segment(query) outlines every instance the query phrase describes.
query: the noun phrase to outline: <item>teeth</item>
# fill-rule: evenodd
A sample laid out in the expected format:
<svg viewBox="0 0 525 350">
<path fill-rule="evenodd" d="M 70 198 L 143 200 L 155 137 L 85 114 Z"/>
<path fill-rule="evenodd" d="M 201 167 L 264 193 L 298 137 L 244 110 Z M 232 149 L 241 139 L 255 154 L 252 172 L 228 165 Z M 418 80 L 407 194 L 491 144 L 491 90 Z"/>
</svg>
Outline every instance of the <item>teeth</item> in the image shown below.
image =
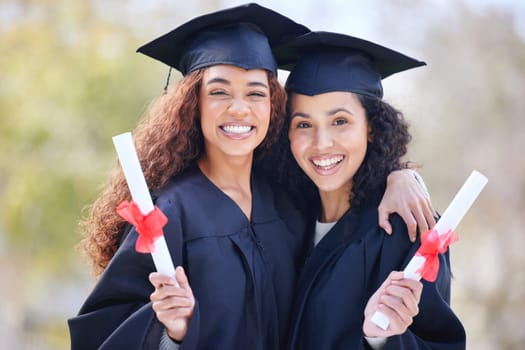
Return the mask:
<svg viewBox="0 0 525 350">
<path fill-rule="evenodd" d="M 318 167 L 328 167 L 336 164 L 342 161 L 343 160 L 343 156 L 337 156 L 332 158 L 317 160 L 313 160 L 314 165 Z"/>
<path fill-rule="evenodd" d="M 249 132 L 252 128 L 251 126 L 230 125 L 229 125 L 227 126 L 223 126 L 222 129 L 227 132 L 229 133 L 240 134 Z"/>
</svg>

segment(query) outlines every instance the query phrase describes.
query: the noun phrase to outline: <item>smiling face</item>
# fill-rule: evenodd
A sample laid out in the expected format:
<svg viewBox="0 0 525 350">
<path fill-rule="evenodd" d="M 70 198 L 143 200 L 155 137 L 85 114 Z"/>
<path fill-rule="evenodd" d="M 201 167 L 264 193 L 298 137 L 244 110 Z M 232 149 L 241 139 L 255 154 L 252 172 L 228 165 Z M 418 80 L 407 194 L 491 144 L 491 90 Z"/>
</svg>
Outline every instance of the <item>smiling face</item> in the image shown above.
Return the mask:
<svg viewBox="0 0 525 350">
<path fill-rule="evenodd" d="M 369 136 L 369 130 L 366 117 L 366 113 L 357 96 L 350 92 L 330 92 L 313 96 L 309 96 L 293 93 L 291 97 L 291 120 L 289 134 L 291 150 L 298 164 L 306 174 L 316 185 L 320 193 L 342 191 L 348 195 L 351 190 L 352 179 L 365 158 Z"/>
<path fill-rule="evenodd" d="M 269 128 L 271 108 L 270 91 L 267 72 L 262 69 L 246 70 L 232 65 L 214 65 L 205 70 L 201 87 L 199 101 L 201 123 L 206 153 L 208 157 L 242 157 L 252 157 L 255 149 L 264 139 Z"/>
</svg>

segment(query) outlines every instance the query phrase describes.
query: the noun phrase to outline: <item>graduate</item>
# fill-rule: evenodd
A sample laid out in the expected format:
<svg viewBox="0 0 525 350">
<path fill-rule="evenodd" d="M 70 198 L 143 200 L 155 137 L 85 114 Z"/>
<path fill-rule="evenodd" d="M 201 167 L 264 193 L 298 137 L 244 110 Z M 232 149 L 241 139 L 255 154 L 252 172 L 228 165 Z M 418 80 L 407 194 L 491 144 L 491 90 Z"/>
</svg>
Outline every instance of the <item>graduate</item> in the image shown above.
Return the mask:
<svg viewBox="0 0 525 350">
<path fill-rule="evenodd" d="M 387 175 L 394 170 L 406 167 L 401 158 L 405 155 L 410 138 L 407 125 L 401 113 L 382 99 L 383 91 L 381 80 L 392 74 L 424 65 L 424 63 L 382 46 L 347 35 L 325 32 L 310 32 L 274 50 L 281 67 L 292 69 L 286 83 L 289 99 L 289 115 L 284 135 L 290 142 L 284 142 L 281 151 L 284 156 L 280 177 L 288 187 L 296 189 L 297 195 L 309 193 L 309 202 L 319 203 L 311 220 L 311 248 L 301 272 L 295 299 L 289 350 L 326 349 L 465 349 L 465 334 L 463 326 L 449 305 L 451 275 L 448 252 L 439 256 L 440 266 L 435 282 L 421 282 L 404 278 L 402 271 L 419 246 L 408 239 L 406 225 L 397 215 L 392 218 L 393 234 L 387 236 L 378 224 L 377 206 L 387 183 Z M 371 322 L 371 317 L 378 309 L 390 318 L 390 326 L 385 331 Z M 293 155 L 295 167 L 289 158 Z"/>
<path fill-rule="evenodd" d="M 138 233 L 114 212 L 121 202 L 131 198 L 122 172 L 116 172 L 105 190 L 93 205 L 90 215 L 84 223 L 85 238 L 83 244 L 100 279 L 76 316 L 69 320 L 71 349 L 162 349 L 166 348 L 197 349 L 285 349 L 298 267 L 302 265 L 306 224 L 304 214 L 279 190 L 270 185 L 258 168 L 257 161 L 277 138 L 285 119 L 286 93 L 277 80 L 277 64 L 270 48 L 282 41 L 309 32 L 307 28 L 273 11 L 255 4 L 249 4 L 200 16 L 143 46 L 138 51 L 179 70 L 184 77 L 153 103 L 133 133 L 137 152 L 155 203 L 168 219 L 164 234 L 173 262 L 177 267 L 175 276 L 165 276 L 156 272 L 151 255 L 135 252 Z M 428 207 L 404 203 L 397 209 L 415 208 L 413 220 Z M 420 186 L 402 181 L 394 185 L 403 190 Z"/>
</svg>

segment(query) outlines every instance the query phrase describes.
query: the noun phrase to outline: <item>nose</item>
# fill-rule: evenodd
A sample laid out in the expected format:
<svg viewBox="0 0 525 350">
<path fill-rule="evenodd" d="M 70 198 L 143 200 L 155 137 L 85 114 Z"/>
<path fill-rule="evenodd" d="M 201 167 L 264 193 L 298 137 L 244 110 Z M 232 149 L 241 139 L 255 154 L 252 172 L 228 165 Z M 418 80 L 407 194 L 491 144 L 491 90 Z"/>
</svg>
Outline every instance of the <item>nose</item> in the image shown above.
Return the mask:
<svg viewBox="0 0 525 350">
<path fill-rule="evenodd" d="M 240 98 L 233 98 L 230 105 L 228 109 L 231 114 L 236 117 L 243 117 L 245 116 L 249 113 L 250 109 L 248 105 L 244 99 Z"/>
<path fill-rule="evenodd" d="M 329 148 L 333 146 L 333 141 L 332 136 L 330 132 L 327 128 L 321 127 L 319 127 L 316 132 L 315 145 L 317 149 L 321 150 Z"/>
</svg>

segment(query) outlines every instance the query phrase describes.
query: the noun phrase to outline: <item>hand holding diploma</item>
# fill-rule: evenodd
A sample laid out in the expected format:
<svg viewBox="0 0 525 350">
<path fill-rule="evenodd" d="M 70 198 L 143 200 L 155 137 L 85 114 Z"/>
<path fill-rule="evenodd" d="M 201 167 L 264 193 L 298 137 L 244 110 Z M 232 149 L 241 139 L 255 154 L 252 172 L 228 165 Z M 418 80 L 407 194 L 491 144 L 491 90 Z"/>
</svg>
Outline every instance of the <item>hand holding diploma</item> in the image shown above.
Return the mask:
<svg viewBox="0 0 525 350">
<path fill-rule="evenodd" d="M 167 246 L 163 233 L 162 227 L 166 224 L 167 220 L 163 213 L 157 208 L 153 204 L 136 152 L 131 134 L 129 132 L 112 137 L 133 201 L 132 203 L 124 202 L 119 206 L 118 211 L 121 216 L 136 227 L 139 237 L 137 241 L 136 250 L 143 253 L 150 252 L 152 256 L 157 271 L 168 276 L 175 277 L 175 270 Z"/>
<path fill-rule="evenodd" d="M 421 282 L 411 279 L 405 278 L 403 272 L 399 271 L 393 271 L 369 300 L 364 311 L 365 319 L 363 325 L 363 334 L 368 337 L 377 338 L 384 338 L 404 333 L 413 322 L 413 318 L 419 313 L 418 305 L 422 294 L 423 286 Z M 378 328 L 373 322 L 374 311 L 379 309 L 390 321 L 389 327 L 385 329 Z"/>
<path fill-rule="evenodd" d="M 150 296 L 152 307 L 159 321 L 165 326 L 168 336 L 178 342 L 183 340 L 188 330 L 189 324 L 195 308 L 195 301 L 191 287 L 183 268 L 179 265 L 176 269 L 175 278 L 171 278 L 160 273 L 156 272 L 149 275 L 149 280 L 156 289 Z"/>
<path fill-rule="evenodd" d="M 422 244 L 405 269 L 403 275 L 407 278 L 419 281 L 422 277 L 431 281 L 435 280 L 439 267 L 439 260 L 437 260 L 437 254 L 446 252 L 448 245 L 456 241 L 457 237 L 454 232 L 455 229 L 484 187 L 488 181 L 486 177 L 474 170 L 467 180 L 458 192 L 433 229 L 427 232 L 422 235 Z M 388 329 L 390 322 L 389 318 L 382 312 L 376 311 L 372 318 L 372 322 L 384 330 Z"/>
<path fill-rule="evenodd" d="M 149 274 L 149 280 L 156 289 L 150 296 L 152 307 L 158 319 L 166 328 L 168 335 L 173 339 L 180 341 L 184 338 L 195 306 L 195 300 L 187 278 L 184 271 L 180 266 L 175 270 L 162 230 L 167 221 L 164 215 L 158 208 L 154 207 L 136 152 L 130 132 L 112 137 L 134 202 L 124 202 L 117 208 L 117 212 L 125 219 L 135 226 L 139 235 L 136 246 L 136 251 L 144 253 L 151 253 L 157 272 Z"/>
</svg>

